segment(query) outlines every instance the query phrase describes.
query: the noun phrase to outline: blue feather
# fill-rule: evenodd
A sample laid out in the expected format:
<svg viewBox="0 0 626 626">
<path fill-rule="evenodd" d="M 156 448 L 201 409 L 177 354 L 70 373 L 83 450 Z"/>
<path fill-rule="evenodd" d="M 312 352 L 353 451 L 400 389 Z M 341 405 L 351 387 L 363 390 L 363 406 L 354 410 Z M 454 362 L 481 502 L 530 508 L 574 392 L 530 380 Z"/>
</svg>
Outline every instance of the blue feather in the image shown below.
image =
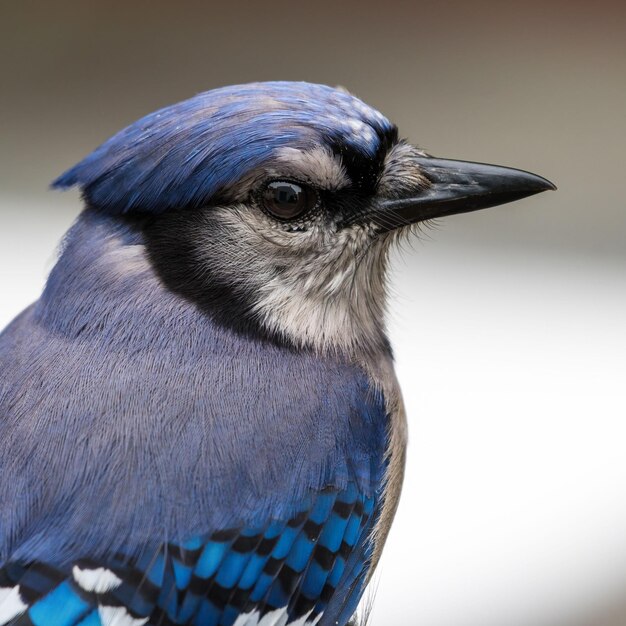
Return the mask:
<svg viewBox="0 0 626 626">
<path fill-rule="evenodd" d="M 10 556 L 47 562 L 99 556 L 114 551 L 132 552 L 142 546 L 141 538 L 162 536 L 179 541 L 204 533 L 208 528 L 259 527 L 273 517 L 285 519 L 299 511 L 309 489 L 344 488 L 351 475 L 362 492 L 370 496 L 379 485 L 380 473 L 371 473 L 372 458 L 378 458 L 386 446 L 385 401 L 360 368 L 349 362 L 255 342 L 218 326 L 187 302 L 161 288 L 150 267 L 111 278 L 115 265 L 107 258 L 109 241 L 132 238 L 124 225 L 103 215 L 85 213 L 67 238 L 64 254 L 53 271 L 41 300 L 13 323 L 0 337 L 0 476 L 0 501 L 15 503 L 0 510 L 0 562 Z M 295 421 L 291 412 L 297 405 L 300 417 Z M 31 381 L 25 394 L 23 380 Z M 282 437 L 274 436 L 277 423 Z"/>
<path fill-rule="evenodd" d="M 80 186 L 89 206 L 71 230 L 41 298 L 0 334 L 0 573 L 0 588 L 17 589 L 28 610 L 13 623 L 40 626 L 102 626 L 97 606 L 124 607 L 133 618 L 150 617 L 151 623 L 231 626 L 242 612 L 286 609 L 291 617 L 324 613 L 320 626 L 347 620 L 362 592 L 372 552 L 371 532 L 382 503 L 388 426 L 385 400 L 366 372 L 348 356 L 327 356 L 256 340 L 222 327 L 188 301 L 166 289 L 142 253 L 145 241 L 118 215 L 131 212 L 161 213 L 176 207 L 200 207 L 273 158 L 281 147 L 348 146 L 368 157 L 376 153 L 394 127 L 378 113 L 344 92 L 305 83 L 266 83 L 214 90 L 153 114 L 122 131 L 57 180 L 55 187 Z M 101 594 L 80 588 L 71 568 L 80 563 L 110 569 L 123 583 Z M 370 131 L 354 135 L 355 119 Z"/>
<path fill-rule="evenodd" d="M 272 522 L 270 534 L 246 528 L 226 532 L 232 538 L 228 543 L 217 540 L 224 532 L 205 538 L 193 537 L 178 545 L 172 544 L 155 548 L 136 560 L 123 555 L 100 560 L 97 565 L 113 571 L 120 583 L 101 595 L 81 588 L 74 579 L 72 566 L 58 567 L 36 564 L 24 568 L 17 564 L 9 564 L 4 571 L 10 584 L 19 584 L 23 594 L 27 589 L 32 602 L 25 616 L 36 626 L 77 626 L 82 623 L 100 626 L 99 606 L 122 607 L 129 615 L 155 623 L 164 620 L 171 624 L 200 624 L 204 626 L 230 626 L 240 614 L 256 611 L 263 615 L 279 609 L 287 610 L 291 621 L 311 612 L 310 620 L 321 614 L 325 624 L 323 614 L 335 590 L 341 598 L 346 592 L 354 593 L 354 582 L 366 568 L 370 541 L 369 530 L 373 521 L 367 513 L 369 499 L 358 493 L 359 508 L 352 513 L 359 518 L 359 548 L 353 552 L 347 574 L 337 575 L 333 565 L 341 550 L 340 546 L 329 554 L 316 549 L 315 537 L 321 531 L 313 530 L 319 523 L 322 533 L 337 523 L 346 530 L 340 516 L 332 513 L 339 510 L 348 491 L 354 493 L 357 486 L 352 482 L 346 490 L 320 493 L 313 496 L 315 503 L 311 509 L 299 514 L 292 521 Z M 272 552 L 270 565 L 264 539 L 279 539 L 293 528 L 298 528 L 297 539 L 280 559 Z M 198 566 L 209 547 L 217 544 L 228 546 L 219 558 L 220 564 L 210 579 L 205 578 Z M 24 623 L 24 616 L 18 616 L 12 626 Z M 258 563 L 252 571 L 245 568 L 253 561 Z M 81 561 L 80 568 L 97 567 Z M 155 567 L 164 574 L 154 577 Z M 195 546 L 191 552 L 184 548 L 190 545 Z"/>
<path fill-rule="evenodd" d="M 55 188 L 80 187 L 88 204 L 111 213 L 127 213 L 133 211 L 160 213 L 172 208 L 197 207 L 209 204 L 218 193 L 233 186 L 249 172 L 269 161 L 282 146 L 307 150 L 320 145 L 345 144 L 370 157 L 378 151 L 384 138 L 395 131 L 395 127 L 382 115 L 355 97 L 327 86 L 300 82 L 269 82 L 226 87 L 206 92 L 148 115 L 121 131 L 53 182 Z M 356 121 L 369 131 L 355 133 L 352 124 Z"/>
</svg>

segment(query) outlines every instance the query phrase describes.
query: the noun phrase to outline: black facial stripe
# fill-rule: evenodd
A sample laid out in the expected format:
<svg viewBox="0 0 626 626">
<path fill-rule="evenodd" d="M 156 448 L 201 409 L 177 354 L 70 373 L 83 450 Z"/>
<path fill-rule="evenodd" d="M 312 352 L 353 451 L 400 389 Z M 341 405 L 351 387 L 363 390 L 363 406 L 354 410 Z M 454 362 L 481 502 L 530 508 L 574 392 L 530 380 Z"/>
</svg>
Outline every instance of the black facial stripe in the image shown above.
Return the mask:
<svg viewBox="0 0 626 626">
<path fill-rule="evenodd" d="M 395 126 L 385 133 L 379 129 L 375 129 L 379 140 L 379 145 L 375 155 L 371 156 L 355 148 L 353 144 L 349 144 L 342 138 L 336 140 L 330 146 L 334 154 L 340 157 L 354 188 L 365 195 L 373 195 L 383 171 L 385 158 L 390 148 L 398 142 L 398 132 Z"/>
<path fill-rule="evenodd" d="M 221 325 L 256 340 L 267 341 L 289 349 L 295 348 L 284 336 L 271 333 L 264 328 L 253 313 L 252 295 L 225 280 L 220 276 L 211 272 L 211 267 L 203 267 L 199 273 L 198 248 L 198 231 L 210 230 L 211 237 L 226 239 L 233 235 L 216 219 L 208 227 L 204 217 L 212 213 L 212 208 L 190 210 L 184 209 L 172 211 L 156 218 L 141 220 L 126 219 L 141 231 L 145 237 L 146 249 L 152 265 L 162 282 L 168 289 L 194 304 Z"/>
<path fill-rule="evenodd" d="M 349 188 L 333 192 L 321 192 L 322 201 L 325 206 L 330 208 L 329 217 L 339 228 L 343 228 L 357 222 L 364 213 L 364 207 L 370 207 L 370 198 L 365 190 Z"/>
</svg>

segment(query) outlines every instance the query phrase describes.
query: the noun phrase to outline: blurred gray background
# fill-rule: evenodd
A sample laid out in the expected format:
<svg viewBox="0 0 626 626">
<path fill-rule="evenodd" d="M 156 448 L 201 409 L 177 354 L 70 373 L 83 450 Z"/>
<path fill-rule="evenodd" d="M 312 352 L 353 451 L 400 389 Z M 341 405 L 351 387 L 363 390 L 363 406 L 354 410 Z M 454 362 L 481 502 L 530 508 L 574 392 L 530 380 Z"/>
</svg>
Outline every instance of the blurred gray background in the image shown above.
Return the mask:
<svg viewBox="0 0 626 626">
<path fill-rule="evenodd" d="M 77 193 L 47 192 L 48 182 L 122 127 L 153 110 L 215 86 L 256 80 L 291 79 L 343 85 L 395 121 L 404 136 L 438 156 L 497 163 L 531 170 L 554 181 L 560 190 L 489 211 L 446 219 L 427 231 L 394 260 L 391 334 L 409 412 L 412 439 L 405 495 L 378 577 L 373 626 L 626 626 L 626 362 L 626 210 L 624 192 L 626 141 L 626 4 L 617 1 L 499 2 L 321 2 L 309 3 L 28 1 L 0 2 L 0 327 L 37 296 L 52 264 L 58 240 L 81 208 Z"/>
</svg>

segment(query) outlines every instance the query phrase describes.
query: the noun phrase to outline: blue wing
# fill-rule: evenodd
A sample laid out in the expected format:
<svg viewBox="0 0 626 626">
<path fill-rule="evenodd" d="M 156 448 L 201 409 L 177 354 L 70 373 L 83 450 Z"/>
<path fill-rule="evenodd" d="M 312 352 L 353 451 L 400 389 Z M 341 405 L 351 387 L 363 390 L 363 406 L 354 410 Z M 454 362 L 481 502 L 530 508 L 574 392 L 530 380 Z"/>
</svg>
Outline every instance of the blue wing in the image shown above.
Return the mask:
<svg viewBox="0 0 626 626">
<path fill-rule="evenodd" d="M 326 609 L 331 599 L 339 595 L 341 612 L 351 615 L 360 596 L 369 555 L 369 538 L 378 498 L 365 496 L 352 481 L 344 490 L 330 489 L 312 495 L 298 514 L 285 522 L 271 521 L 263 528 L 241 528 L 216 532 L 206 537 L 193 537 L 179 544 L 171 543 L 145 549 L 139 557 L 129 560 L 121 553 L 103 563 L 84 560 L 61 567 L 38 563 L 10 563 L 0 571 L 0 588 L 5 590 L 5 604 L 0 594 L 0 624 L 46 626 L 139 626 L 146 623 L 156 626 L 170 625 L 225 626 L 255 624 L 323 624 Z"/>
</svg>

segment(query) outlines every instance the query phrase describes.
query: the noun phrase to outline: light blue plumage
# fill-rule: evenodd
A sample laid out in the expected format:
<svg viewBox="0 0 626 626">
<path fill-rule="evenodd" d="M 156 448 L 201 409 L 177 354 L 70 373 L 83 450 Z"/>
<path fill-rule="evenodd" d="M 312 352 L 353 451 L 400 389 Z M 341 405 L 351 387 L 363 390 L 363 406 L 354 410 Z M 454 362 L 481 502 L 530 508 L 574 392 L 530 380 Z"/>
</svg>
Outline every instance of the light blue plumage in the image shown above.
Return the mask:
<svg viewBox="0 0 626 626">
<path fill-rule="evenodd" d="M 195 625 L 200 626 L 346 625 L 353 615 L 382 550 L 399 498 L 405 447 L 404 415 L 384 328 L 386 255 L 389 246 L 409 224 L 434 216 L 489 206 L 548 188 L 544 179 L 512 170 L 434 159 L 398 139 L 395 127 L 379 113 L 342 90 L 304 83 L 264 83 L 217 89 L 147 116 L 116 135 L 55 181 L 55 187 L 80 187 L 86 207 L 68 234 L 42 296 L 0 335 L 0 625 L 81 626 Z"/>
</svg>

